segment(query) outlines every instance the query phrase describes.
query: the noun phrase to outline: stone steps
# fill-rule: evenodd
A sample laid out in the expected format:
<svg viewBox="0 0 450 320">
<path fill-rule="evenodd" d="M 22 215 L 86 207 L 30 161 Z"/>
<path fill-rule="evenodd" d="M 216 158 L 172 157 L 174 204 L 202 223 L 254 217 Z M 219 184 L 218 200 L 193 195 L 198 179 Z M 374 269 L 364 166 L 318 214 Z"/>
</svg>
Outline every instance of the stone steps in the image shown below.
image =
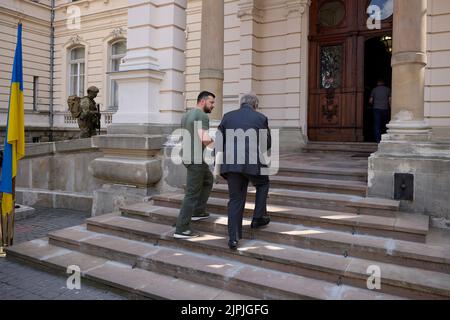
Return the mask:
<svg viewBox="0 0 450 320">
<path fill-rule="evenodd" d="M 393 217 L 399 210 L 400 202 L 388 199 L 360 197 L 360 196 L 329 193 L 314 192 L 286 189 L 282 189 L 270 188 L 267 204 L 279 205 L 283 205 L 324 210 L 340 211 L 350 213 Z M 218 184 L 213 187 L 211 196 L 221 198 L 228 199 L 228 188 L 226 185 Z M 256 192 L 255 188 L 249 188 L 247 198 L 250 201 L 254 201 Z"/>
<path fill-rule="evenodd" d="M 361 215 L 331 211 L 276 205 L 268 205 L 267 209 L 272 221 L 294 224 L 299 224 L 311 227 L 317 227 L 357 234 L 381 236 L 396 239 L 420 242 L 424 243 L 429 229 L 429 217 L 423 215 L 409 214 L 397 212 L 391 217 L 383 217 L 368 215 Z M 172 208 L 180 208 L 184 195 L 181 193 L 172 193 L 167 195 L 159 195 L 153 197 L 153 204 L 157 206 Z M 207 206 L 208 212 L 218 214 L 227 215 L 228 207 L 228 200 L 220 198 L 209 198 Z M 126 213 L 141 212 L 145 212 L 150 205 L 147 202 L 123 208 L 122 212 Z M 253 216 L 254 203 L 247 202 L 245 208 L 244 214 L 248 219 Z"/>
<path fill-rule="evenodd" d="M 177 240 L 172 237 L 174 229 L 168 225 L 150 222 L 138 223 L 133 219 L 115 216 L 99 219 L 103 221 L 101 225 L 97 224 L 92 229 L 88 223 L 88 228 L 104 234 L 123 236 L 123 234 L 134 235 L 130 238 L 169 247 L 180 248 L 188 251 L 225 258 L 229 261 L 237 260 L 241 262 L 254 265 L 335 283 L 345 284 L 366 289 L 368 276 L 367 271 L 369 266 L 378 266 L 381 271 L 381 292 L 415 299 L 450 298 L 450 274 L 436 272 L 384 263 L 376 261 L 314 251 L 260 240 L 242 240 L 238 252 L 230 251 L 226 244 L 226 235 L 215 233 L 203 233 L 201 237 L 185 241 Z M 88 243 L 91 236 L 86 230 L 77 227 L 69 230 L 58 231 L 50 234 L 51 243 L 71 248 L 80 246 L 79 239 Z M 101 245 L 105 241 L 95 240 L 96 244 Z M 98 248 L 90 252 L 98 252 Z M 125 259 L 124 263 L 132 263 Z"/>
<path fill-rule="evenodd" d="M 287 161 L 284 164 L 282 161 L 278 174 L 279 176 L 298 177 L 309 178 L 322 179 L 344 181 L 354 181 L 367 182 L 367 169 L 362 170 L 358 169 L 340 168 L 335 168 L 315 166 L 310 166 L 303 164 L 299 164 L 295 162 Z"/>
<path fill-rule="evenodd" d="M 166 225 L 148 223 L 132 226 L 126 222 L 133 220 L 119 217 L 108 217 L 114 219 L 122 219 L 123 230 L 130 234 L 139 234 L 146 237 L 146 242 L 139 242 L 118 237 L 90 231 L 79 227 L 62 230 L 49 235 L 52 243 L 62 247 L 75 248 L 81 252 L 98 255 L 106 259 L 113 259 L 122 263 L 133 265 L 138 268 L 177 277 L 243 294 L 261 299 L 396 299 L 400 297 L 365 289 L 349 286 L 345 284 L 338 285 L 328 281 L 319 280 L 292 273 L 264 267 L 248 254 L 246 259 L 254 262 L 244 261 L 243 256 L 237 253 L 230 253 L 223 241 L 218 241 L 218 237 L 214 235 L 209 235 L 189 241 L 176 240 L 172 238 L 173 228 Z"/>
<path fill-rule="evenodd" d="M 450 247 L 444 247 L 378 237 L 359 235 L 353 235 L 341 232 L 317 228 L 310 228 L 299 225 L 272 222 L 266 227 L 256 230 L 249 228 L 251 220 L 243 219 L 243 238 L 248 239 L 257 239 L 277 244 L 289 245 L 301 248 L 340 255 L 360 258 L 401 265 L 407 267 L 420 268 L 431 271 L 435 271 L 450 274 Z M 178 214 L 178 210 L 161 207 L 148 207 L 147 210 L 124 210 L 123 216 L 150 222 L 169 225 L 174 225 Z M 193 222 L 194 228 L 201 231 L 227 236 L 227 218 L 219 215 L 211 215 L 210 219 Z M 88 219 L 88 229 L 95 231 L 101 230 L 106 233 L 103 217 Z M 111 230 L 114 219 L 106 223 L 106 230 Z M 120 233 L 121 236 L 126 236 L 126 233 Z M 140 222 L 134 221 L 138 226 Z M 120 219 L 116 219 L 120 225 Z"/>
<path fill-rule="evenodd" d="M 379 146 L 375 143 L 356 143 L 346 142 L 348 143 L 342 142 L 309 142 L 303 149 L 304 152 L 324 152 L 328 153 L 332 152 L 345 153 L 355 153 L 368 154 L 376 152 Z"/>
<path fill-rule="evenodd" d="M 194 229 L 201 232 L 201 237 L 187 240 L 177 240 L 173 238 L 174 227 L 184 195 L 182 191 L 153 196 L 152 201 L 123 207 L 120 212 L 87 219 L 86 224 L 49 233 L 48 238 L 25 243 L 8 249 L 9 256 L 64 271 L 68 265 L 80 265 L 84 277 L 122 290 L 138 297 L 165 299 L 221 300 L 278 299 L 450 299 L 450 246 L 445 240 L 432 245 L 430 241 L 429 216 L 399 213 L 399 202 L 385 199 L 365 198 L 367 174 L 362 160 L 347 164 L 353 153 L 368 153 L 374 146 L 366 144 L 313 144 L 313 150 L 336 150 L 331 155 L 309 154 L 305 163 L 295 163 L 297 155 L 286 155 L 278 176 L 271 177 L 268 211 L 273 221 L 267 226 L 256 230 L 250 228 L 255 194 L 254 188 L 249 188 L 245 213 L 243 237 L 236 252 L 228 249 L 227 213 L 228 189 L 225 184 L 215 185 L 208 203 L 209 219 L 191 223 Z M 370 266 L 379 268 L 381 272 L 381 290 L 367 290 Z M 334 157 L 339 157 L 334 169 Z"/>
<path fill-rule="evenodd" d="M 80 268 L 82 277 L 120 290 L 139 298 L 182 300 L 254 300 L 255 298 L 231 292 L 226 290 L 205 285 L 136 267 L 135 264 L 119 262 L 115 259 L 106 259 L 99 256 L 84 253 L 80 250 L 67 249 L 63 246 L 56 246 L 49 243 L 48 239 L 44 238 L 23 243 L 7 249 L 8 257 L 55 270 L 67 276 L 66 269 L 70 266 L 76 266 Z M 148 245 L 150 251 L 155 247 Z"/>
<path fill-rule="evenodd" d="M 351 181 L 337 180 L 323 179 L 288 176 L 277 175 L 277 176 L 270 177 L 270 184 L 271 188 L 275 188 L 295 190 L 311 191 L 316 192 L 335 193 L 352 195 L 365 196 L 367 191 L 367 185 L 365 182 Z"/>
</svg>

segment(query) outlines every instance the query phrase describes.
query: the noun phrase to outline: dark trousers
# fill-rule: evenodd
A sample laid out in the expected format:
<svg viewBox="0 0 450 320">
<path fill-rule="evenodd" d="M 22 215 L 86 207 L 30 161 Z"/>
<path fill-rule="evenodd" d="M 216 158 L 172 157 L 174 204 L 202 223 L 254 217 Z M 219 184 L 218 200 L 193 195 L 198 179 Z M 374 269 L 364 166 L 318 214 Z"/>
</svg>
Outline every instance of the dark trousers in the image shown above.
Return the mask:
<svg viewBox="0 0 450 320">
<path fill-rule="evenodd" d="M 385 132 L 386 126 L 389 120 L 389 110 L 375 109 L 374 110 L 374 129 L 375 139 L 377 143 L 380 143 L 381 139 L 381 135 Z"/>
<path fill-rule="evenodd" d="M 228 214 L 228 227 L 229 239 L 232 241 L 236 241 L 242 238 L 242 225 L 247 193 L 247 189 L 249 181 L 256 187 L 256 195 L 253 219 L 261 218 L 267 214 L 267 199 L 269 188 L 269 176 L 256 176 L 237 173 L 227 173 L 227 180 L 229 193 Z"/>
<path fill-rule="evenodd" d="M 187 175 L 186 192 L 176 224 L 176 232 L 183 232 L 190 229 L 190 223 L 192 215 L 197 214 L 202 214 L 206 213 L 206 205 L 212 189 L 213 183 L 213 176 L 207 164 L 192 164 L 186 165 L 187 169 Z"/>
</svg>

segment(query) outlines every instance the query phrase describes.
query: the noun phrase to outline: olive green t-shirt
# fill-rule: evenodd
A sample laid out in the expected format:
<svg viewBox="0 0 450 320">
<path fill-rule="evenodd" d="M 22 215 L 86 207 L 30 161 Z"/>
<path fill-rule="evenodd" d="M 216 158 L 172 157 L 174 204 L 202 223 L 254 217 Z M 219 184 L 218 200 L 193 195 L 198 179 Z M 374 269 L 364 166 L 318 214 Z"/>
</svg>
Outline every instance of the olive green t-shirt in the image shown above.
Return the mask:
<svg viewBox="0 0 450 320">
<path fill-rule="evenodd" d="M 206 113 L 196 107 L 186 113 L 182 118 L 181 123 L 182 128 L 185 129 L 183 133 L 183 164 L 200 164 L 204 163 L 203 154 L 205 147 L 201 142 L 198 133 L 198 129 L 209 130 L 209 119 Z"/>
</svg>

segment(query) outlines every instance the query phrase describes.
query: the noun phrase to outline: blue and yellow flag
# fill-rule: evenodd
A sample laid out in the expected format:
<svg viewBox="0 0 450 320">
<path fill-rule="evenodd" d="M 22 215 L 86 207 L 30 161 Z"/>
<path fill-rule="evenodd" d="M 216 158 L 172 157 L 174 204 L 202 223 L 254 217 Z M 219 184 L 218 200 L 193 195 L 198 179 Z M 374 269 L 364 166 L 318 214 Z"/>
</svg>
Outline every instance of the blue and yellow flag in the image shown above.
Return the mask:
<svg viewBox="0 0 450 320">
<path fill-rule="evenodd" d="M 3 192 L 2 203 L 2 215 L 8 215 L 13 213 L 14 205 L 13 193 L 14 191 L 13 180 L 17 175 L 18 161 L 25 156 L 25 142 L 24 119 L 24 106 L 23 83 L 22 52 L 22 24 L 19 22 L 16 48 L 15 52 L 10 93 L 10 97 L 7 122 L 6 127 L 6 133 L 2 169 L 2 175 L 0 187 L 0 192 Z"/>
</svg>

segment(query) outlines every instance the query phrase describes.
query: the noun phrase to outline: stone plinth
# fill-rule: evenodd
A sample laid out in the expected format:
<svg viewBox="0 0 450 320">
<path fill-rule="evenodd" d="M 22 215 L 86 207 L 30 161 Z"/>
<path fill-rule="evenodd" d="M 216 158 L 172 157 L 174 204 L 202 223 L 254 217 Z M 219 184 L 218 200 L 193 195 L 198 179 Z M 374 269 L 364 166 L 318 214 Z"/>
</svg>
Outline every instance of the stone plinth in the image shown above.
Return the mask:
<svg viewBox="0 0 450 320">
<path fill-rule="evenodd" d="M 117 211 L 120 206 L 147 200 L 149 196 L 159 192 L 161 185 L 160 181 L 163 175 L 162 168 L 162 158 L 161 150 L 166 139 L 165 135 L 146 135 L 124 134 L 116 134 L 95 137 L 96 144 L 103 154 L 103 157 L 98 158 L 91 162 L 89 170 L 96 179 L 103 182 L 102 187 L 94 191 L 93 199 L 92 212 L 92 216 Z"/>
<path fill-rule="evenodd" d="M 450 199 L 449 195 L 450 183 L 450 143 L 435 142 L 429 141 L 418 142 L 406 141 L 391 141 L 385 140 L 380 144 L 378 152 L 374 153 L 369 159 L 368 180 L 368 196 L 381 197 L 390 199 L 394 199 L 394 175 L 397 173 L 408 173 L 414 175 L 414 194 L 413 201 L 401 201 L 401 210 L 409 212 L 423 213 L 429 215 L 432 219 L 432 225 L 439 227 L 450 228 Z"/>
</svg>

